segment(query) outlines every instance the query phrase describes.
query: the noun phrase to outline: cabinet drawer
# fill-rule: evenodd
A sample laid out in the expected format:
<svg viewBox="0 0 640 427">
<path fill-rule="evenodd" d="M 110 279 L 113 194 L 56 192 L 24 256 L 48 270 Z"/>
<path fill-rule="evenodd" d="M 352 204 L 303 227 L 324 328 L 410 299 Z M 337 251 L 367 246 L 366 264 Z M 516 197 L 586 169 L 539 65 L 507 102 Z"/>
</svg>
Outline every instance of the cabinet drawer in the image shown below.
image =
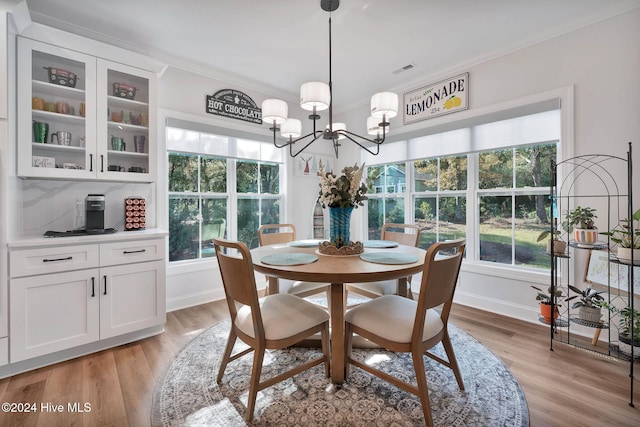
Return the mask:
<svg viewBox="0 0 640 427">
<path fill-rule="evenodd" d="M 64 247 L 46 248 L 23 250 L 10 251 L 10 277 L 19 277 L 60 272 L 97 267 L 99 263 L 99 256 L 98 245 L 79 245 Z"/>
<path fill-rule="evenodd" d="M 108 266 L 132 263 L 156 260 L 160 260 L 164 258 L 164 238 L 134 241 L 106 243 L 100 245 L 100 266 Z"/>
</svg>

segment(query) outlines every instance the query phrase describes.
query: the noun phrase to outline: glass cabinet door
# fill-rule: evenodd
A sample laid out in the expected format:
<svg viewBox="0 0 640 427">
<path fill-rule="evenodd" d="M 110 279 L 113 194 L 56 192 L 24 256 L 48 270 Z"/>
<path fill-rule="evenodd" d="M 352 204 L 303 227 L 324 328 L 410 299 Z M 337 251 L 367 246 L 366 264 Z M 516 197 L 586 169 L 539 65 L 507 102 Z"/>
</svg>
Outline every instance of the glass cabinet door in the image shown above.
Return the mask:
<svg viewBox="0 0 640 427">
<path fill-rule="evenodd" d="M 155 152 L 156 141 L 155 136 L 155 118 L 154 109 L 150 109 L 155 91 L 155 76 L 150 72 L 119 64 L 98 59 L 98 156 L 98 173 L 103 178 L 133 181 L 150 181 L 155 172 L 155 165 L 150 160 Z"/>
<path fill-rule="evenodd" d="M 18 38 L 18 172 L 19 176 L 65 178 L 82 178 L 95 177 L 95 131 L 96 127 L 95 106 L 95 75 L 96 59 L 90 56 L 27 39 Z"/>
</svg>

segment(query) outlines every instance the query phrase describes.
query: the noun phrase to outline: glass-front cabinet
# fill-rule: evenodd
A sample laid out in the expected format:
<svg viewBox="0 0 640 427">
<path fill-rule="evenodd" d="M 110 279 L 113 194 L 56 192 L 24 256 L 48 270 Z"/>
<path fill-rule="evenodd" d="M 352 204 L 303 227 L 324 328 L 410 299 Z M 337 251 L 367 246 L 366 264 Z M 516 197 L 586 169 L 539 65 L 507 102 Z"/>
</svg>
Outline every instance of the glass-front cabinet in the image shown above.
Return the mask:
<svg viewBox="0 0 640 427">
<path fill-rule="evenodd" d="M 108 61 L 67 49 L 28 39 L 18 37 L 18 176 L 32 178 L 90 179 L 149 182 L 155 180 L 155 162 L 149 161 L 155 154 L 156 139 L 155 130 L 155 75 L 150 72 Z"/>
</svg>

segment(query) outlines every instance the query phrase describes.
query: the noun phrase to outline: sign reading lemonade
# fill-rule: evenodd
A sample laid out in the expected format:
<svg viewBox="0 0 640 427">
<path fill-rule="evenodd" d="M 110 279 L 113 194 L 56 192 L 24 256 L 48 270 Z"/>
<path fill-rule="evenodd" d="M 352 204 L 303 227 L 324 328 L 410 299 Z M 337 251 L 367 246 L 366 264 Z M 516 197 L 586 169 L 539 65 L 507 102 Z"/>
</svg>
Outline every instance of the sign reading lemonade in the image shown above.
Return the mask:
<svg viewBox="0 0 640 427">
<path fill-rule="evenodd" d="M 468 109 L 468 82 L 469 74 L 465 73 L 403 94 L 403 123 L 406 124 Z"/>
</svg>

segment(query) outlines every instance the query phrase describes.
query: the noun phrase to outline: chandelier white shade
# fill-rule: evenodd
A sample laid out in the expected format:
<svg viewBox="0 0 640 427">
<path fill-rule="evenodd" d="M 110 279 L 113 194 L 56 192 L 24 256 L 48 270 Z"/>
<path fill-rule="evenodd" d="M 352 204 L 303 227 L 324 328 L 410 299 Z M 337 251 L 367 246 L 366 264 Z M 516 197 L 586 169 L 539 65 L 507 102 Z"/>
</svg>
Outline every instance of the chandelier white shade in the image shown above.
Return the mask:
<svg viewBox="0 0 640 427">
<path fill-rule="evenodd" d="M 338 122 L 334 122 L 334 123 L 326 125 L 326 130 L 329 131 L 331 130 L 331 126 L 332 124 L 332 129 L 334 133 L 337 133 L 337 140 L 341 140 L 346 138 L 346 135 L 342 132 L 338 132 L 341 131 L 346 131 L 346 124 L 344 123 Z"/>
<path fill-rule="evenodd" d="M 311 111 L 322 111 L 328 109 L 331 102 L 331 95 L 329 85 L 323 82 L 308 82 L 301 85 L 300 92 L 300 105 L 304 110 Z"/>
<path fill-rule="evenodd" d="M 383 132 L 383 128 L 380 124 L 380 119 L 371 116 L 367 118 L 367 131 L 369 135 L 378 136 L 382 134 Z M 387 129 L 388 131 L 388 127 L 387 125 Z"/>
<path fill-rule="evenodd" d="M 273 143 L 278 148 L 289 147 L 290 155 L 294 158 L 318 139 L 331 141 L 337 158 L 340 145 L 339 141 L 346 139 L 350 140 L 369 153 L 375 155 L 379 154 L 380 146 L 384 141 L 390 125 L 389 119 L 396 116 L 398 112 L 398 95 L 391 92 L 380 92 L 371 97 L 371 117 L 367 121 L 367 133 L 374 138 L 361 136 L 346 129 L 346 124 L 333 122 L 333 104 L 331 58 L 331 15 L 329 21 L 329 83 L 313 81 L 302 84 L 300 88 L 300 107 L 304 110 L 313 112 L 307 117 L 313 122 L 313 130 L 309 133 L 302 136 L 302 123 L 295 119 L 288 119 L 288 108 L 286 102 L 275 99 L 268 99 L 262 102 L 262 121 L 272 126 L 268 128 L 273 132 Z M 337 10 L 340 0 L 321 0 L 321 8 L 329 13 Z M 322 131 L 317 125 L 317 121 L 322 117 L 316 113 L 328 109 L 328 123 Z M 283 143 L 277 143 L 276 133 L 279 129 L 282 138 L 288 139 Z M 302 147 L 294 149 L 294 145 L 299 142 Z"/>
<path fill-rule="evenodd" d="M 398 110 L 398 96 L 396 93 L 388 92 L 375 93 L 371 98 L 371 114 L 373 117 L 381 119 L 385 116 L 389 119 L 397 116 Z"/>
<path fill-rule="evenodd" d="M 285 121 L 281 126 L 280 131 L 282 137 L 287 138 L 297 138 L 301 136 L 302 130 L 302 124 L 300 120 L 296 119 L 292 119 L 290 118 Z"/>
<path fill-rule="evenodd" d="M 269 123 L 279 124 L 283 124 L 287 120 L 288 114 L 288 106 L 285 101 L 277 99 L 267 99 L 262 102 L 262 120 Z"/>
</svg>

